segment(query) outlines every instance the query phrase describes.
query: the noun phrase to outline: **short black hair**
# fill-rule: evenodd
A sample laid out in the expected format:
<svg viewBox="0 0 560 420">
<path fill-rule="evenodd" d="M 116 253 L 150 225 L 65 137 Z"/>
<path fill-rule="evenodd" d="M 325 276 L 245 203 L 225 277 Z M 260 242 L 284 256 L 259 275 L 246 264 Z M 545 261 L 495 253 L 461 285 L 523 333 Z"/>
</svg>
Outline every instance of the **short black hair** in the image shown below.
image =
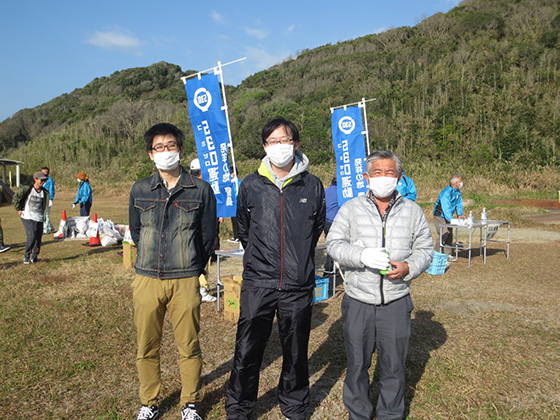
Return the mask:
<svg viewBox="0 0 560 420">
<path fill-rule="evenodd" d="M 160 136 L 172 135 L 176 140 L 179 148 L 183 148 L 184 135 L 182 131 L 174 125 L 169 123 L 160 123 L 155 125 L 148 129 L 144 135 L 144 139 L 146 144 L 146 149 L 148 152 L 152 150 L 153 140 L 155 136 L 162 135 Z"/>
<path fill-rule="evenodd" d="M 49 172 L 50 172 L 50 171 L 49 167 L 44 166 L 46 167 L 41 168 L 41 171 L 46 170 Z"/>
<path fill-rule="evenodd" d="M 292 138 L 295 143 L 300 143 L 299 132 L 296 126 L 293 122 L 287 120 L 281 117 L 277 117 L 269 121 L 264 127 L 261 134 L 263 144 L 265 144 L 267 139 L 272 133 L 275 130 L 280 127 L 284 127 L 286 131 L 290 134 Z"/>
</svg>

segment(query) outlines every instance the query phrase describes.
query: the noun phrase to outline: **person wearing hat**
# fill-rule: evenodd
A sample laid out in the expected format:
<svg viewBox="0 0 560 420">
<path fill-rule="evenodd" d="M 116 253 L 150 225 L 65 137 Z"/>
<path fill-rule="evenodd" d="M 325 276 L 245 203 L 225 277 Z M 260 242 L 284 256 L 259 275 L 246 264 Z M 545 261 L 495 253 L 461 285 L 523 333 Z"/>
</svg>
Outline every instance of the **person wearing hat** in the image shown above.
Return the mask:
<svg viewBox="0 0 560 420">
<path fill-rule="evenodd" d="M 38 262 L 37 258 L 40 251 L 43 231 L 43 221 L 50 198 L 49 193 L 43 186 L 48 178 L 43 172 L 39 171 L 34 173 L 33 178 L 33 184 L 24 186 L 17 191 L 13 197 L 13 204 L 21 219 L 24 227 L 27 238 L 23 263 L 26 264 Z"/>
<path fill-rule="evenodd" d="M 73 204 L 73 209 L 78 203 L 80 207 L 80 216 L 89 216 L 92 203 L 92 190 L 89 184 L 89 179 L 85 172 L 79 172 L 76 176 L 77 181 L 79 182 L 79 186 L 77 194 Z"/>
</svg>

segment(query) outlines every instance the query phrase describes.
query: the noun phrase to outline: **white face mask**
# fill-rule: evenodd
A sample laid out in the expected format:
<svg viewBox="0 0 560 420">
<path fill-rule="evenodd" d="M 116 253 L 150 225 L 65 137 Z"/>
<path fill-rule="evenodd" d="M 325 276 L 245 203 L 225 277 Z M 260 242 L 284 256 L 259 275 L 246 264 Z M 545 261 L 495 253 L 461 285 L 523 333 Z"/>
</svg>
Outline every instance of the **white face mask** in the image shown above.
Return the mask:
<svg viewBox="0 0 560 420">
<path fill-rule="evenodd" d="M 266 147 L 266 153 L 270 160 L 272 164 L 279 168 L 282 168 L 286 166 L 293 160 L 294 156 L 294 144 L 282 144 L 278 144 Z"/>
<path fill-rule="evenodd" d="M 398 179 L 397 178 L 381 176 L 382 177 L 369 177 L 369 183 L 368 187 L 372 192 L 375 197 L 382 198 L 388 197 L 392 194 L 396 187 Z"/>
<path fill-rule="evenodd" d="M 179 165 L 180 157 L 179 152 L 164 151 L 164 152 L 155 153 L 151 156 L 153 156 L 153 160 L 157 168 L 157 169 L 166 171 L 174 169 Z"/>
<path fill-rule="evenodd" d="M 459 189 L 463 188 L 463 184 L 464 185 L 462 181 L 461 181 L 458 186 Z"/>
</svg>

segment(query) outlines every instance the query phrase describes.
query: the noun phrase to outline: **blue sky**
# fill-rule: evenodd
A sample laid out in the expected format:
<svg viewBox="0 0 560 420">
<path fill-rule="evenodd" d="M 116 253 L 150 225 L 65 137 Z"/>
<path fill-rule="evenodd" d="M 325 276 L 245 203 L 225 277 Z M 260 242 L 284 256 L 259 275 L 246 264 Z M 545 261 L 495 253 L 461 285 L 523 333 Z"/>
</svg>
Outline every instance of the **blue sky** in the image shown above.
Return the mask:
<svg viewBox="0 0 560 420">
<path fill-rule="evenodd" d="M 109 76 L 116 71 L 136 67 L 143 67 L 162 61 L 179 65 L 184 70 L 204 70 L 215 66 L 218 62 L 227 63 L 243 57 L 248 59 L 223 68 L 225 84 L 237 85 L 246 77 L 280 62 L 302 50 L 347 40 L 401 26 L 413 26 L 424 18 L 439 12 L 446 12 L 458 4 L 460 0 L 352 0 L 338 1 L 326 0 L 314 2 L 287 0 L 277 3 L 262 1 L 192 1 L 162 0 L 158 2 L 139 0 L 86 1 L 42 0 L 12 0 L 2 5 L 0 86 L 0 122 L 24 108 L 32 108 L 87 84 L 97 77 Z"/>
</svg>

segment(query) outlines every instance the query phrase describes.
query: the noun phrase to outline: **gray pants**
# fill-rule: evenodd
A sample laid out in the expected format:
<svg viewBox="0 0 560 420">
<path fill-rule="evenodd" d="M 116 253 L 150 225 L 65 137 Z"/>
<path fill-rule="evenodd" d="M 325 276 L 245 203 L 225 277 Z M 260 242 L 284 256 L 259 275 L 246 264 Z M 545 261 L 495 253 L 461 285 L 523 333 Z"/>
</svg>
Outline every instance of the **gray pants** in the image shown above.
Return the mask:
<svg viewBox="0 0 560 420">
<path fill-rule="evenodd" d="M 22 218 L 21 220 L 23 224 L 25 230 L 26 236 L 25 258 L 29 258 L 31 256 L 32 260 L 36 259 L 40 251 L 42 241 L 43 227 L 43 222 L 39 222 Z"/>
<path fill-rule="evenodd" d="M 452 254 L 452 248 L 445 248 L 441 251 L 440 244 L 440 226 L 445 224 L 449 224 L 445 219 L 439 216 L 434 216 L 434 224 L 436 232 L 436 241 L 434 245 L 434 249 L 439 252 L 441 252 L 450 255 Z M 447 245 L 452 246 L 453 242 L 453 228 L 442 228 L 442 236 L 441 241 L 443 245 Z"/>
<path fill-rule="evenodd" d="M 364 303 L 345 295 L 342 302 L 342 308 L 344 339 L 347 356 L 347 370 L 343 392 L 343 401 L 349 412 L 349 420 L 370 420 L 373 413 L 373 405 L 369 397 L 369 369 L 373 353 L 377 348 L 380 376 L 380 390 L 376 411 L 378 420 L 401 420 L 404 414 L 405 366 L 411 329 L 411 314 L 413 306 L 410 294 L 385 305 L 373 305 Z"/>
</svg>

